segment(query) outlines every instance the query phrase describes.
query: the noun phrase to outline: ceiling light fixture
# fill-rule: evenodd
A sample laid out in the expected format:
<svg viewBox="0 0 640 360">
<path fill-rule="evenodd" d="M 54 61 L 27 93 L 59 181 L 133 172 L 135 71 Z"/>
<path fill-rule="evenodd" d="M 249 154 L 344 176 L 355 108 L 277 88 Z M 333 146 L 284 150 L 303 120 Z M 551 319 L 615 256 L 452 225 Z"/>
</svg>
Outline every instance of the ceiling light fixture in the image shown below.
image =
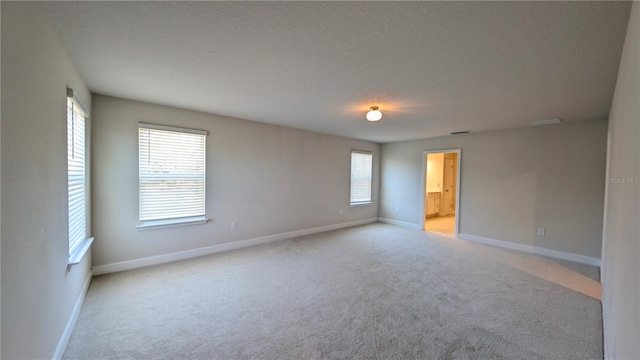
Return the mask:
<svg viewBox="0 0 640 360">
<path fill-rule="evenodd" d="M 382 115 L 381 111 L 378 110 L 378 106 L 371 106 L 369 112 L 367 112 L 366 117 L 367 120 L 371 122 L 379 121 L 382 117 Z"/>
</svg>

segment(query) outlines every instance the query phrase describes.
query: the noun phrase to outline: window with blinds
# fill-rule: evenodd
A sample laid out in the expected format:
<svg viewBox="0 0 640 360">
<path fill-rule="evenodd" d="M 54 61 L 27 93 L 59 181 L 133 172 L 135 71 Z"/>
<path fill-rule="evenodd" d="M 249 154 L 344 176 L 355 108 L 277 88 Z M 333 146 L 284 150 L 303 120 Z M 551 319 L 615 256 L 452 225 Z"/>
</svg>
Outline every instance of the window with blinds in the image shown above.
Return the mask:
<svg viewBox="0 0 640 360">
<path fill-rule="evenodd" d="M 87 217 L 86 213 L 87 199 L 87 184 L 86 167 L 85 128 L 87 113 L 82 104 L 71 95 L 67 97 L 67 157 L 68 179 L 68 209 L 69 243 L 69 255 L 73 254 L 76 250 L 87 237 Z"/>
<path fill-rule="evenodd" d="M 205 171 L 206 131 L 186 129 L 147 124 L 139 124 L 139 219 L 141 227 L 146 225 L 178 223 L 204 220 L 205 210 Z"/>
<path fill-rule="evenodd" d="M 372 154 L 368 152 L 356 151 L 351 151 L 351 177 L 350 200 L 350 204 L 353 205 L 371 203 L 372 172 Z"/>
</svg>

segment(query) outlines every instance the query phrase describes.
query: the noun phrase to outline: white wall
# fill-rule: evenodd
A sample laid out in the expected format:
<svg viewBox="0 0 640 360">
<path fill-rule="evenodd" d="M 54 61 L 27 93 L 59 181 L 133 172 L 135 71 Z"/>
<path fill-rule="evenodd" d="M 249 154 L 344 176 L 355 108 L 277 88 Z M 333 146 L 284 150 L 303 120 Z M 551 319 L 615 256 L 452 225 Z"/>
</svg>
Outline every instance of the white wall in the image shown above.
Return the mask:
<svg viewBox="0 0 640 360">
<path fill-rule="evenodd" d="M 426 192 L 442 192 L 443 177 L 444 161 L 444 153 L 436 153 L 434 154 L 427 154 Z"/>
<path fill-rule="evenodd" d="M 382 145 L 380 217 L 418 225 L 421 221 L 421 194 L 422 150 L 461 149 L 460 220 L 460 233 L 572 253 L 596 258 L 600 258 L 604 189 L 607 121 L 600 120 L 543 127 L 533 127 L 386 144 Z M 546 236 L 536 236 L 536 227 L 546 227 Z"/>
<path fill-rule="evenodd" d="M 604 328 L 606 356 L 609 359 L 640 359 L 640 209 L 640 69 L 640 5 L 636 1 L 632 7 L 630 21 L 620 65 L 616 87 L 609 120 L 609 135 L 608 176 L 610 180 L 606 186 L 605 225 L 603 244 L 603 265 L 602 269 Z"/>
<path fill-rule="evenodd" d="M 1 355 L 3 359 L 31 359 L 52 357 L 75 304 L 90 273 L 90 254 L 78 265 L 67 271 L 68 251 L 66 143 L 66 87 L 73 87 L 89 107 L 90 95 L 40 4 L 2 2 L 1 26 L 2 40 L 2 142 L 2 228 L 2 305 L 1 314 L 2 336 Z"/>
<path fill-rule="evenodd" d="M 93 102 L 94 185 L 93 218 L 95 240 L 93 261 L 96 266 L 155 256 L 269 235 L 378 217 L 379 144 L 325 135 L 277 126 L 157 105 L 98 95 L 94 95 Z M 206 216 L 214 220 L 206 224 L 155 230 L 140 231 L 135 228 L 138 223 L 138 163 L 137 122 L 144 122 L 207 130 L 207 183 Z M 373 151 L 374 160 L 373 205 L 349 207 L 350 149 Z M 231 221 L 237 221 L 238 230 L 230 230 Z"/>
</svg>

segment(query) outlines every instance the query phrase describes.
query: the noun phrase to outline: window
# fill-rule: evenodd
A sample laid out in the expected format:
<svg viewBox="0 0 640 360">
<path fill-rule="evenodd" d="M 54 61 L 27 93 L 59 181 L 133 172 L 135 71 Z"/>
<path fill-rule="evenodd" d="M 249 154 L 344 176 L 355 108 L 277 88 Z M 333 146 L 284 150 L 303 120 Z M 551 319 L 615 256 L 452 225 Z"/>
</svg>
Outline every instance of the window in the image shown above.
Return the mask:
<svg viewBox="0 0 640 360">
<path fill-rule="evenodd" d="M 138 134 L 139 138 L 139 228 L 149 228 L 204 223 L 208 221 L 205 217 L 205 169 L 206 131 L 186 129 L 148 124 L 139 124 Z"/>
<path fill-rule="evenodd" d="M 370 152 L 354 151 L 351 152 L 351 177 L 350 200 L 350 205 L 367 204 L 371 202 L 372 172 L 372 155 Z"/>
<path fill-rule="evenodd" d="M 81 101 L 74 94 L 73 89 L 67 89 L 67 164 L 68 186 L 68 207 L 69 263 L 71 265 L 79 263 L 91 244 L 92 240 L 87 237 L 87 217 L 88 182 L 87 175 L 86 123 L 88 116 L 88 111 Z"/>
</svg>

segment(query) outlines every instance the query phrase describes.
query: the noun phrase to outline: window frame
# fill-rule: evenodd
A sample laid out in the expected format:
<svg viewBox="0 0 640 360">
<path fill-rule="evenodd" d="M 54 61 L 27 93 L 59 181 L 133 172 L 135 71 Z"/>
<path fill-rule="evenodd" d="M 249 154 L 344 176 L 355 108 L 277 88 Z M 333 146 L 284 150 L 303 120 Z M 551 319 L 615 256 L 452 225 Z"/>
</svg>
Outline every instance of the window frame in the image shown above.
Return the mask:
<svg viewBox="0 0 640 360">
<path fill-rule="evenodd" d="M 350 202 L 349 200 L 350 207 L 363 206 L 369 205 L 373 203 L 373 152 L 369 151 L 358 150 L 352 149 L 350 153 Z M 370 165 L 369 182 L 369 187 L 368 191 L 369 195 L 368 200 L 357 201 L 353 201 L 354 174 L 353 171 L 353 159 L 355 154 L 365 155 L 369 156 Z"/>
<path fill-rule="evenodd" d="M 76 265 L 81 262 L 93 242 L 94 238 L 90 236 L 90 195 L 91 191 L 90 182 L 90 136 L 88 136 L 90 129 L 90 113 L 88 109 L 74 91 L 73 89 L 67 88 L 66 115 L 66 144 L 65 149 L 67 153 L 67 214 L 68 266 Z M 82 165 L 83 178 L 82 179 L 83 192 L 81 205 L 71 201 L 70 196 L 70 182 L 71 174 L 70 167 L 71 163 L 74 158 L 73 154 L 77 153 L 76 145 L 78 144 L 76 136 L 81 136 L 80 142 L 84 147 L 81 149 L 83 158 Z M 71 238 L 75 232 L 72 228 L 72 222 L 73 212 L 77 206 L 83 207 L 81 230 L 85 233 Z M 83 116 L 81 127 L 82 131 L 79 135 L 76 131 L 76 106 Z M 69 116 L 69 108 L 71 105 L 71 116 Z M 75 206 L 72 209 L 72 202 Z M 75 162 L 74 166 L 79 165 Z"/>
<path fill-rule="evenodd" d="M 139 230 L 149 230 L 169 227 L 173 227 L 202 224 L 207 223 L 210 219 L 206 217 L 206 173 L 207 169 L 206 160 L 206 151 L 208 131 L 186 128 L 146 123 L 138 123 L 137 131 L 138 141 L 138 225 L 135 227 Z M 142 175 L 140 166 L 141 156 L 141 147 L 140 138 L 141 136 L 140 129 L 157 130 L 185 134 L 202 135 L 204 140 L 203 157 L 204 173 L 203 175 L 204 189 L 202 197 L 204 211 L 201 215 L 155 219 L 141 219 L 141 212 L 142 206 L 141 201 L 142 187 Z"/>
</svg>

